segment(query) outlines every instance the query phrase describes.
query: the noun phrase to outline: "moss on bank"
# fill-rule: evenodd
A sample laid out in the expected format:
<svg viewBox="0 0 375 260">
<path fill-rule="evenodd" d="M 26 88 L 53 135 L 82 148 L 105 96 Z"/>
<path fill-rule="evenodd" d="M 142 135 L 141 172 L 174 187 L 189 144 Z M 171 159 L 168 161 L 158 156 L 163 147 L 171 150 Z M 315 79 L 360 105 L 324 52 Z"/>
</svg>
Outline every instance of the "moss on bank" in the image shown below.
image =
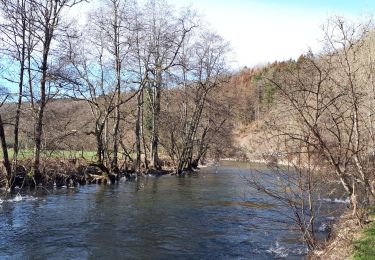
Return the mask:
<svg viewBox="0 0 375 260">
<path fill-rule="evenodd" d="M 375 215 L 370 216 L 369 218 L 372 222 L 365 226 L 364 227 L 359 225 L 357 220 L 352 217 L 352 212 L 349 210 L 343 214 L 333 226 L 332 233 L 329 240 L 323 245 L 323 249 L 314 251 L 309 255 L 309 259 L 330 260 L 344 259 L 363 260 L 375 260 Z"/>
<path fill-rule="evenodd" d="M 375 216 L 374 213 L 371 217 L 372 222 L 370 223 L 368 227 L 366 227 L 361 238 L 355 242 L 354 243 L 355 251 L 353 257 L 354 260 L 364 259 L 365 260 L 375 259 L 375 224 L 374 219 L 375 221 Z"/>
</svg>

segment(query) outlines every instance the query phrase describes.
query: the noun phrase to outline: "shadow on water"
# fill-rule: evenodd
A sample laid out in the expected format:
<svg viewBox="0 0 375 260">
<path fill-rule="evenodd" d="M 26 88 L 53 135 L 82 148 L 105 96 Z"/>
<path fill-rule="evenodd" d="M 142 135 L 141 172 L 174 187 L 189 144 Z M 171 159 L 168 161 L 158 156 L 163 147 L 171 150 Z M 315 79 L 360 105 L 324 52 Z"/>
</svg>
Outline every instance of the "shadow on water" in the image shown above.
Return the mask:
<svg viewBox="0 0 375 260">
<path fill-rule="evenodd" d="M 39 258 L 122 259 L 266 259 L 272 257 L 285 257 L 299 259 L 306 253 L 304 246 L 300 243 L 298 234 L 292 230 L 269 220 L 278 219 L 280 223 L 288 223 L 276 210 L 274 203 L 269 199 L 249 188 L 242 177 L 248 175 L 251 167 L 262 167 L 243 164 L 226 163 L 222 166 L 202 168 L 200 174 L 184 177 L 166 176 L 158 178 L 150 177 L 138 182 L 129 182 L 111 186 L 87 186 L 75 189 L 59 189 L 52 191 L 50 195 L 34 196 L 24 196 L 19 200 L 0 201 L 0 258 Z"/>
<path fill-rule="evenodd" d="M 260 209 L 270 209 L 274 207 L 273 205 L 264 203 L 258 203 L 250 201 L 220 201 L 215 203 L 221 206 L 227 206 L 234 207 L 232 206 L 239 207 L 253 208 Z"/>
</svg>

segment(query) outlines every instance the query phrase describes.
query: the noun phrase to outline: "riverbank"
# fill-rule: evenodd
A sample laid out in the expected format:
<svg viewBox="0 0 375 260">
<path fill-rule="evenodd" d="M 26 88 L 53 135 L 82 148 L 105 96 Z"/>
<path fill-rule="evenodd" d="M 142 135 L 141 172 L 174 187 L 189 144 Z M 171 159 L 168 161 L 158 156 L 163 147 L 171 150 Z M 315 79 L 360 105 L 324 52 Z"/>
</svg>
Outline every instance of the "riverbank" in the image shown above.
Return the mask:
<svg viewBox="0 0 375 260">
<path fill-rule="evenodd" d="M 368 222 L 365 226 L 360 226 L 357 220 L 352 217 L 352 211 L 349 209 L 336 219 L 333 225 L 329 228 L 331 231 L 325 242 L 323 241 L 319 250 L 309 253 L 309 259 L 325 260 L 330 259 L 334 260 L 351 259 L 357 260 L 362 259 L 368 260 L 375 259 L 375 207 L 372 214 L 368 218 Z M 253 160 L 249 159 L 245 162 L 253 165 L 253 163 L 265 166 L 269 165 L 269 162 L 265 160 Z M 336 199 L 331 202 L 347 203 L 349 206 L 349 199 Z M 281 167 L 289 164 L 278 161 L 275 163 Z M 234 159 L 228 158 L 224 160 L 228 162 L 237 161 Z M 330 199 L 324 198 L 323 201 L 330 201 Z"/>
<path fill-rule="evenodd" d="M 23 189 L 39 187 L 49 188 L 50 187 L 73 187 L 92 184 L 112 184 L 118 182 L 120 179 L 133 180 L 139 177 L 137 173 L 129 163 L 123 170 L 121 170 L 116 174 L 111 173 L 109 169 L 102 164 L 78 159 L 68 159 L 64 160 L 55 158 L 50 158 L 47 160 L 43 160 L 40 169 L 39 179 L 37 180 L 30 174 L 31 172 L 32 161 L 29 159 L 20 160 L 12 181 L 11 187 L 19 189 Z M 165 168 L 161 170 L 147 169 L 149 170 L 143 169 L 141 173 L 142 176 L 161 176 L 175 173 L 172 168 Z M 6 181 L 4 177 L 0 181 L 0 188 L 6 187 Z M 6 176 L 3 174 L 0 176 Z"/>
<path fill-rule="evenodd" d="M 355 242 L 355 246 L 354 259 L 375 259 L 375 213 L 374 211 L 370 217 L 370 218 L 372 222 L 366 227 L 361 237 L 358 241 Z"/>
<path fill-rule="evenodd" d="M 375 259 L 375 216 L 370 216 L 368 225 L 361 227 L 358 223 L 352 216 L 350 210 L 340 217 L 338 221 L 333 225 L 330 237 L 324 246 L 323 250 L 312 252 L 310 259 L 357 259 Z"/>
</svg>

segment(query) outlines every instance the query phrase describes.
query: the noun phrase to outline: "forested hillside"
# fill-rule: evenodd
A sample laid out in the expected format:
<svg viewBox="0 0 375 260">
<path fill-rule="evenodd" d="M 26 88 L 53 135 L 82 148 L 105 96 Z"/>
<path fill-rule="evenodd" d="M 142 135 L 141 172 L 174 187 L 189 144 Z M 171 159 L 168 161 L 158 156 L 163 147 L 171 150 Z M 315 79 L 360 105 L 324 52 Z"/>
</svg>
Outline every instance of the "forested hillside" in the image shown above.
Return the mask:
<svg viewBox="0 0 375 260">
<path fill-rule="evenodd" d="M 244 69 L 225 78 L 221 84 L 207 98 L 205 107 L 199 127 L 199 134 L 204 136 L 201 144 L 208 153 L 208 159 L 233 158 L 237 159 L 244 158 L 244 151 L 233 138 L 236 131 L 243 131 L 250 124 L 254 122 L 268 111 L 270 104 L 269 90 L 259 83 L 262 71 L 267 69 Z M 81 151 L 97 151 L 97 145 L 94 133 L 95 129 L 94 116 L 88 103 L 79 98 L 56 98 L 51 100 L 45 112 L 45 131 L 43 149 L 48 153 L 55 151 L 72 151 L 72 157 L 76 156 Z M 173 147 L 181 138 L 181 115 L 184 103 L 194 98 L 196 94 L 194 88 L 185 89 L 175 86 L 163 91 L 161 98 L 161 118 L 162 122 L 160 130 L 161 145 L 161 157 L 165 160 L 169 161 L 173 159 Z M 120 122 L 121 142 L 120 152 L 123 158 L 134 160 L 133 156 L 136 152 L 136 147 L 135 129 L 137 117 L 137 100 L 133 97 L 136 93 L 123 94 L 123 99 L 129 99 L 127 106 L 123 108 L 121 112 L 124 116 Z M 30 103 L 21 104 L 25 108 L 21 113 L 21 117 L 26 119 L 20 121 L 19 147 L 21 151 L 29 151 L 33 149 L 33 143 L 31 137 L 34 133 L 29 119 L 33 117 L 29 109 Z M 4 121 L 12 123 L 15 117 L 16 104 L 8 103 L 2 107 Z M 150 139 L 151 121 L 151 115 L 146 114 L 144 126 L 146 135 Z M 8 138 L 8 149 L 13 147 L 12 133 L 13 127 L 9 125 L 5 127 Z M 107 138 L 111 138 L 111 133 L 107 131 Z M 276 67 L 278 63 L 268 66 Z M 101 97 L 104 103 L 105 98 Z"/>
</svg>

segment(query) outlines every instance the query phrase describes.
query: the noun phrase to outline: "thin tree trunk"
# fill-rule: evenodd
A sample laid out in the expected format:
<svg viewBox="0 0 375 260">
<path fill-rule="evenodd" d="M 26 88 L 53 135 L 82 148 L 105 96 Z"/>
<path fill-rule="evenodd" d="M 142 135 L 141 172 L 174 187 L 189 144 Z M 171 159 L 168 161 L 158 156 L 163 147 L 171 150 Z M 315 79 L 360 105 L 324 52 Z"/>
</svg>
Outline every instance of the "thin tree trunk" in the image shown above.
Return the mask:
<svg viewBox="0 0 375 260">
<path fill-rule="evenodd" d="M 194 111 L 192 115 L 190 124 L 189 129 L 187 135 L 185 139 L 184 147 L 181 154 L 180 160 L 178 164 L 177 172 L 178 174 L 182 174 L 183 169 L 188 168 L 186 169 L 190 170 L 194 167 L 192 167 L 194 147 L 194 142 L 196 138 L 196 135 L 198 127 L 201 117 L 202 113 L 205 103 L 207 93 L 206 91 L 198 98 L 200 99 L 196 101 L 196 105 Z"/>
<path fill-rule="evenodd" d="M 7 185 L 7 189 L 12 188 L 12 174 L 11 165 L 9 159 L 8 153 L 6 140 L 3 123 L 1 115 L 0 116 L 0 137 L 3 154 L 3 164 L 5 168 L 6 172 Z"/>
<path fill-rule="evenodd" d="M 13 166 L 15 170 L 17 167 L 17 160 L 19 149 L 19 127 L 21 110 L 23 93 L 24 76 L 25 68 L 26 46 L 26 19 L 25 14 L 26 16 L 25 9 L 25 3 L 23 0 L 22 3 L 21 9 L 22 15 L 22 37 L 21 35 L 22 45 L 20 61 L 20 71 L 19 86 L 18 99 L 15 118 L 14 132 L 13 161 Z"/>
<path fill-rule="evenodd" d="M 113 156 L 111 164 L 112 170 L 115 174 L 119 174 L 118 161 L 119 135 L 120 115 L 120 102 L 121 96 L 120 83 L 120 79 L 119 70 L 117 75 L 118 79 L 117 86 L 117 93 L 116 102 L 115 107 L 116 105 L 115 112 L 115 123 L 113 131 Z"/>
<path fill-rule="evenodd" d="M 109 142 L 109 128 L 108 130 L 109 124 L 109 119 L 106 117 L 104 120 L 103 124 L 104 128 L 102 128 L 104 132 L 104 137 L 103 148 L 102 153 L 103 151 L 103 162 L 105 162 L 106 166 L 110 165 L 110 159 Z"/>
<path fill-rule="evenodd" d="M 161 76 L 159 70 L 157 73 L 156 84 L 153 89 L 153 94 L 152 115 L 152 128 L 151 149 L 151 156 L 150 160 L 151 167 L 155 168 L 156 169 L 160 169 L 158 150 L 159 138 L 159 124 L 160 110 L 161 80 Z"/>
<path fill-rule="evenodd" d="M 141 118 L 142 100 L 142 91 L 143 90 L 139 91 L 137 98 L 137 110 L 136 125 L 135 129 L 136 143 L 136 169 L 139 176 L 141 172 Z"/>
<path fill-rule="evenodd" d="M 103 147 L 102 136 L 101 131 L 96 128 L 95 134 L 97 149 L 96 153 L 97 155 L 97 161 L 102 164 L 104 159 L 103 154 Z"/>
<path fill-rule="evenodd" d="M 145 139 L 144 122 L 144 89 L 142 89 L 141 94 L 142 95 L 141 98 L 142 102 L 141 111 L 141 134 L 143 146 L 144 154 L 144 166 L 147 171 L 149 168 L 147 153 L 147 144 Z"/>
<path fill-rule="evenodd" d="M 41 151 L 42 135 L 43 127 L 44 111 L 46 103 L 46 91 L 47 71 L 48 68 L 47 65 L 48 50 L 45 48 L 42 66 L 41 71 L 42 69 L 42 77 L 40 85 L 40 96 L 41 94 L 40 105 L 38 112 L 36 122 L 34 142 L 35 142 L 34 151 L 34 157 L 32 169 L 36 184 L 40 183 L 41 179 L 40 170 L 39 172 L 40 160 Z"/>
<path fill-rule="evenodd" d="M 115 174 L 118 174 L 119 170 L 118 165 L 118 161 L 119 135 L 120 114 L 120 113 L 119 109 L 116 109 L 115 114 L 115 124 L 113 132 L 113 156 L 111 164 L 112 170 Z M 117 105 L 119 105 L 118 103 Z"/>
<path fill-rule="evenodd" d="M 20 78 L 19 87 L 18 100 L 17 105 L 15 118 L 14 133 L 14 142 L 13 151 L 14 149 L 13 156 L 13 164 L 16 169 L 17 165 L 17 160 L 19 149 L 19 130 L 20 118 L 22 102 L 23 90 L 24 70 L 24 60 L 22 60 L 21 63 Z"/>
<path fill-rule="evenodd" d="M 117 175 L 119 173 L 118 160 L 119 140 L 120 112 L 121 90 L 121 66 L 122 66 L 120 58 L 120 34 L 119 30 L 120 26 L 118 6 L 119 3 L 116 1 L 113 2 L 114 8 L 114 22 L 113 26 L 114 38 L 113 45 L 114 43 L 115 68 L 116 72 L 116 87 L 115 116 L 115 122 L 113 132 L 113 156 L 111 164 L 112 171 Z"/>
</svg>

